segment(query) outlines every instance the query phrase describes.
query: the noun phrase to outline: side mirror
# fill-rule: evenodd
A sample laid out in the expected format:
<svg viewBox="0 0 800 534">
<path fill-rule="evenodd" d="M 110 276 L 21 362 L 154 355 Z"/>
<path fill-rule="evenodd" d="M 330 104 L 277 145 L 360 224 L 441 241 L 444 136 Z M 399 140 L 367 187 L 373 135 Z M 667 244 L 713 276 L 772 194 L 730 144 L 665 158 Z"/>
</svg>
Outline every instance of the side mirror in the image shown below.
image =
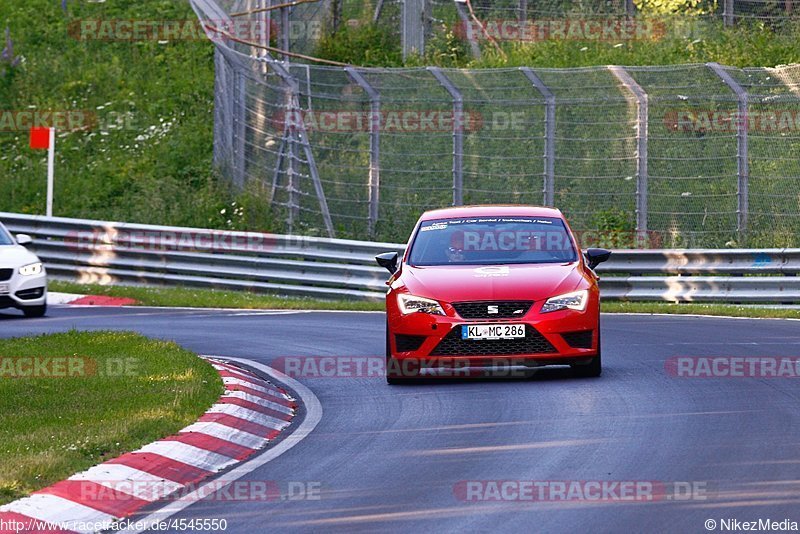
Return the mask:
<svg viewBox="0 0 800 534">
<path fill-rule="evenodd" d="M 604 249 L 594 248 L 589 248 L 584 253 L 586 260 L 590 269 L 594 270 L 600 263 L 607 261 L 610 257 L 612 252 L 608 250 Z"/>
<path fill-rule="evenodd" d="M 398 264 L 398 257 L 399 257 L 397 252 L 388 252 L 377 255 L 375 259 L 378 265 L 387 269 L 391 274 L 395 274 L 398 269 L 397 262 Z"/>
<path fill-rule="evenodd" d="M 32 237 L 26 234 L 18 234 L 15 236 L 16 240 L 19 245 L 25 246 L 32 243 L 33 242 Z"/>
</svg>

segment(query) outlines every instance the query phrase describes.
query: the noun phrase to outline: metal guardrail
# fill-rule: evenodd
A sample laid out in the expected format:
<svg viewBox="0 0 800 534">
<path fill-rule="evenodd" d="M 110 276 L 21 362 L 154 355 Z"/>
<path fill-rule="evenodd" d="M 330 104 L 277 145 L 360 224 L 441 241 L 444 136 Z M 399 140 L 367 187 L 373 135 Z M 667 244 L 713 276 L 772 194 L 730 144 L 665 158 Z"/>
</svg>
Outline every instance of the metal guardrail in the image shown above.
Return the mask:
<svg viewBox="0 0 800 534">
<path fill-rule="evenodd" d="M 45 263 L 51 277 L 85 283 L 206 287 L 267 292 L 306 297 L 380 300 L 385 296 L 387 273 L 375 265 L 373 258 L 378 253 L 393 250 L 402 251 L 406 245 L 297 236 L 160 226 L 0 213 L 0 219 L 12 232 L 29 234 L 35 238 L 31 248 Z M 774 302 L 783 303 L 800 302 L 800 249 L 711 250 L 618 250 L 599 269 L 603 299 L 646 301 Z"/>
</svg>

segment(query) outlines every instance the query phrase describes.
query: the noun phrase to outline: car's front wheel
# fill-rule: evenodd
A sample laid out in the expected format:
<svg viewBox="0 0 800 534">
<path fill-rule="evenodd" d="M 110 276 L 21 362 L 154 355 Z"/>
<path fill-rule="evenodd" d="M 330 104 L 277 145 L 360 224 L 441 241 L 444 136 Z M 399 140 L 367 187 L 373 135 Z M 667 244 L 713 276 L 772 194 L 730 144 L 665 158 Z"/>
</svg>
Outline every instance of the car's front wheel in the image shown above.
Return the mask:
<svg viewBox="0 0 800 534">
<path fill-rule="evenodd" d="M 45 316 L 47 310 L 47 306 L 48 305 L 44 304 L 39 306 L 32 306 L 24 307 L 22 310 L 26 318 L 36 318 Z"/>
<path fill-rule="evenodd" d="M 581 378 L 592 378 L 601 376 L 602 372 L 601 342 L 600 337 L 600 331 L 598 326 L 598 347 L 596 356 L 592 358 L 589 363 L 581 364 L 575 364 L 571 365 L 573 376 Z"/>
</svg>

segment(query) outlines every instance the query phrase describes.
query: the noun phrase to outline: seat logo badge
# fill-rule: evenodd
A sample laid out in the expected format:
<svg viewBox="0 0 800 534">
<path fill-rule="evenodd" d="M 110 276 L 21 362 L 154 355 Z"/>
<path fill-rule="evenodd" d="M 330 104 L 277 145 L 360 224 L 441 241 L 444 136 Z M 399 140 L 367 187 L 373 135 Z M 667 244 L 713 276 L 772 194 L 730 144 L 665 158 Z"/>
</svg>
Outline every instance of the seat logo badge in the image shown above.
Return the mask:
<svg viewBox="0 0 800 534">
<path fill-rule="evenodd" d="M 508 266 L 488 266 L 484 267 L 481 267 L 474 270 L 474 277 L 484 278 L 495 277 L 509 276 L 510 270 Z"/>
<path fill-rule="evenodd" d="M 490 314 L 498 314 L 499 312 L 499 306 L 494 305 L 491 305 L 487 306 L 487 313 Z"/>
</svg>

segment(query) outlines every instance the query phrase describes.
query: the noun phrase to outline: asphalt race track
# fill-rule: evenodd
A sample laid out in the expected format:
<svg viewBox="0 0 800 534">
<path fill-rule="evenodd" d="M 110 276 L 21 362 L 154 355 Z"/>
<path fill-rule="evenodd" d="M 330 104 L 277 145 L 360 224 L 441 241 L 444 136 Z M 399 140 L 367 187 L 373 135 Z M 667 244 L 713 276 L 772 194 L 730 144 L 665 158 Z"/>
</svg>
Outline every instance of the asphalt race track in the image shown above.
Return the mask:
<svg viewBox="0 0 800 534">
<path fill-rule="evenodd" d="M 198 502 L 181 511 L 180 518 L 226 518 L 229 532 L 241 534 L 273 530 L 283 531 L 588 532 L 706 532 L 705 520 L 800 520 L 800 382 L 791 378 L 683 378 L 670 375 L 664 362 L 676 356 L 800 356 L 800 323 L 792 321 L 684 317 L 607 315 L 603 317 L 604 375 L 598 379 L 572 379 L 567 370 L 549 369 L 526 379 L 433 380 L 429 383 L 391 387 L 380 377 L 297 378 L 317 395 L 324 409 L 320 424 L 303 442 L 250 474 L 244 480 L 319 483 L 319 500 Z M 284 356 L 384 356 L 384 315 L 377 313 L 307 313 L 54 307 L 47 318 L 27 321 L 11 311 L 0 314 L 0 336 L 7 337 L 79 329 L 126 329 L 173 341 L 199 353 L 245 358 L 266 364 Z M 467 501 L 459 490 L 468 481 L 521 481 L 649 481 L 669 487 L 696 488 L 688 498 L 658 498 L 648 502 L 620 502 L 612 500 Z"/>
</svg>

